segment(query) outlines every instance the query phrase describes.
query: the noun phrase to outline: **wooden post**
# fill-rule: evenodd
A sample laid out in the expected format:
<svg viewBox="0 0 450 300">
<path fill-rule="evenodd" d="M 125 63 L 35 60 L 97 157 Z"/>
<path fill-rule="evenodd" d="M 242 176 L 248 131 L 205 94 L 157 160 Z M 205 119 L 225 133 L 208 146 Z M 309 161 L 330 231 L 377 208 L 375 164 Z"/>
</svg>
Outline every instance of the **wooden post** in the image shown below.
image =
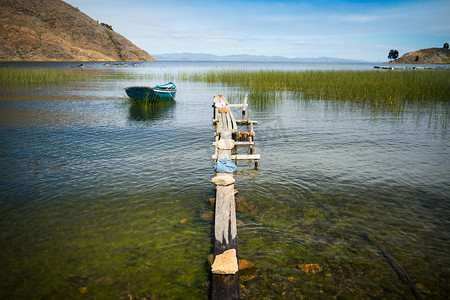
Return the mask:
<svg viewBox="0 0 450 300">
<path fill-rule="evenodd" d="M 238 266 L 237 243 L 237 233 L 235 203 L 234 190 L 234 179 L 232 174 L 224 173 L 216 173 L 216 175 L 212 180 L 216 185 L 215 218 L 214 230 L 215 234 L 214 251 L 214 261 L 212 265 L 212 270 L 213 274 L 212 281 L 212 299 L 240 299 L 240 286 Z M 221 137 L 218 143 L 218 159 L 223 158 L 231 159 L 231 150 L 235 144 L 232 138 L 231 131 L 226 130 L 221 132 Z"/>
<path fill-rule="evenodd" d="M 250 135 L 248 139 L 249 143 L 250 143 L 249 146 L 250 154 L 253 154 L 253 148 L 252 141 L 253 143 L 253 138 L 251 134 L 253 133 L 253 122 L 252 124 L 250 119 L 251 115 L 251 111 L 249 110 L 248 110 L 247 121 L 247 131 Z"/>
<path fill-rule="evenodd" d="M 244 101 L 242 108 L 242 119 L 244 122 L 246 113 L 247 100 L 248 96 L 249 95 L 245 94 Z"/>
</svg>

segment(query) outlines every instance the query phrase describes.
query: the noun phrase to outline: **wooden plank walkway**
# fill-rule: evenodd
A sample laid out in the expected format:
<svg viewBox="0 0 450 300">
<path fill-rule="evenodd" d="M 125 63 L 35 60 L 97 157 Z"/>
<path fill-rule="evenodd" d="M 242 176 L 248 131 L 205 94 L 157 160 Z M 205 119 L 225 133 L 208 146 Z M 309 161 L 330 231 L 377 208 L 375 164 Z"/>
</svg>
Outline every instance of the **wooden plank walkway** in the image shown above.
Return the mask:
<svg viewBox="0 0 450 300">
<path fill-rule="evenodd" d="M 214 231 L 215 240 L 214 245 L 214 258 L 212 266 L 212 299 L 240 299 L 240 284 L 238 266 L 237 239 L 237 232 L 234 188 L 234 178 L 232 174 L 224 173 L 216 173 L 215 177 L 211 180 L 216 184 L 215 216 Z M 222 143 L 218 147 L 218 158 L 231 158 L 231 149 L 233 145 L 231 138 L 231 131 L 222 131 L 220 140 Z"/>
<path fill-rule="evenodd" d="M 248 146 L 248 150 L 246 154 L 238 154 L 236 153 L 231 155 L 230 159 L 236 162 L 240 160 L 253 160 L 257 169 L 258 162 L 262 157 L 257 153 L 257 149 L 253 146 L 255 145 L 254 140 L 255 133 L 253 128 L 258 122 L 250 119 L 251 111 L 246 108 L 248 108 L 247 99 L 247 95 L 245 95 L 244 100 L 242 104 L 229 104 L 225 107 L 230 111 L 227 113 L 219 113 L 219 108 L 214 108 L 214 112 L 213 123 L 216 129 L 215 132 L 215 151 L 211 158 L 215 161 L 219 160 L 217 143 L 223 131 L 230 131 L 232 134 L 232 138 L 235 142 L 235 147 Z M 232 111 L 232 108 L 242 108 L 242 119 L 236 119 Z M 247 125 L 247 131 L 241 131 L 238 129 L 238 125 Z M 244 141 L 239 140 L 244 138 Z"/>
<path fill-rule="evenodd" d="M 239 265 L 237 241 L 237 229 L 236 220 L 234 178 L 233 174 L 225 173 L 216 173 L 211 181 L 216 184 L 215 215 L 214 232 L 215 239 L 214 244 L 214 255 L 213 262 L 211 266 L 212 276 L 212 288 L 211 299 L 215 300 L 230 299 L 241 299 L 239 271 Z M 220 113 L 216 107 L 214 113 L 213 123 L 216 129 L 214 135 L 216 141 L 212 143 L 215 147 L 215 152 L 212 157 L 214 161 L 224 158 L 231 160 L 253 160 L 256 168 L 260 155 L 256 153 L 253 127 L 258 122 L 249 120 L 251 113 L 247 108 L 247 94 L 243 104 L 229 104 L 226 106 L 230 111 L 226 113 Z M 237 146 L 248 147 L 250 154 L 231 154 Z M 230 108 L 235 108 L 237 107 L 242 108 L 242 120 L 236 120 Z M 247 125 L 247 132 L 241 135 L 245 136 L 245 141 L 239 141 L 240 132 L 237 125 Z"/>
</svg>

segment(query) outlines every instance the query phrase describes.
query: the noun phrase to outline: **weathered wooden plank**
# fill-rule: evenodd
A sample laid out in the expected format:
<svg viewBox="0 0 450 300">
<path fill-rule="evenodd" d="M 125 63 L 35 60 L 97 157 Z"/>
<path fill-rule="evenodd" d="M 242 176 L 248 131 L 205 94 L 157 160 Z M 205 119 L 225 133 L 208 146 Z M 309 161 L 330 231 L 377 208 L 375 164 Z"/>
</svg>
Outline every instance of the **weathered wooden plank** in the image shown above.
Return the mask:
<svg viewBox="0 0 450 300">
<path fill-rule="evenodd" d="M 228 106 L 231 108 L 242 108 L 244 105 L 244 104 L 229 104 Z M 246 107 L 249 105 L 245 104 L 245 106 Z"/>
<path fill-rule="evenodd" d="M 218 119 L 216 124 L 217 126 L 217 132 L 221 132 L 225 130 L 229 130 L 233 132 L 237 132 L 237 124 L 235 119 L 234 116 L 231 111 L 228 113 L 218 113 Z"/>
<path fill-rule="evenodd" d="M 239 273 L 233 275 L 218 275 L 212 274 L 212 292 L 211 299 L 218 300 L 222 300 L 239 299 L 241 298 L 240 287 L 240 280 Z"/>
<path fill-rule="evenodd" d="M 230 115 L 232 122 L 232 132 L 236 132 L 238 128 L 237 125 L 236 120 L 232 112 L 230 110 Z"/>
<path fill-rule="evenodd" d="M 253 142 L 254 140 L 253 123 L 252 122 L 248 122 L 247 125 L 247 129 L 249 133 L 249 137 L 248 140 L 249 142 Z M 247 121 L 250 121 L 251 115 L 251 110 L 248 110 L 247 119 Z M 250 148 L 250 152 L 253 156 L 253 151 L 252 147 L 254 146 L 249 146 Z"/>
<path fill-rule="evenodd" d="M 218 114 L 218 108 L 214 108 L 214 120 L 217 120 L 218 122 L 218 116 L 219 112 Z"/>
<path fill-rule="evenodd" d="M 236 240 L 237 236 L 236 217 L 235 209 L 234 188 L 234 184 L 226 186 L 217 186 L 216 195 L 215 220 L 215 248 L 217 248 L 219 254 L 229 249 L 234 248 L 234 245 L 237 245 Z"/>
<path fill-rule="evenodd" d="M 236 250 L 236 256 L 230 259 L 236 259 L 236 264 L 238 260 L 237 249 L 237 233 L 236 216 L 234 192 L 234 184 L 224 185 L 216 184 L 216 191 L 215 212 L 214 233 L 215 238 L 214 245 L 214 261 L 218 255 L 222 255 L 226 251 L 232 249 Z M 217 300 L 228 299 L 240 299 L 241 293 L 240 288 L 239 272 L 236 265 L 235 274 L 223 275 L 213 274 L 212 279 L 212 290 L 211 299 Z M 229 146 L 227 147 L 228 142 L 224 142 L 223 149 L 219 147 L 217 157 L 231 159 L 231 150 Z M 220 140 L 226 141 L 231 140 L 232 135 L 230 129 L 222 131 Z M 231 174 L 225 174 L 217 173 L 216 176 L 234 176 Z M 216 145 L 220 146 L 222 143 L 217 142 Z"/>
<path fill-rule="evenodd" d="M 257 125 L 258 122 L 256 121 L 240 120 L 236 120 L 236 123 L 240 125 L 246 125 L 244 124 L 254 123 L 252 124 Z"/>
<path fill-rule="evenodd" d="M 219 127 L 218 131 L 221 132 L 225 129 L 225 123 L 227 122 L 224 122 L 224 114 L 221 113 L 217 114 L 219 115 L 219 120 L 218 125 Z"/>
<path fill-rule="evenodd" d="M 244 141 L 239 141 L 235 142 L 235 145 L 238 146 L 252 145 L 256 144 L 254 142 Z"/>
<path fill-rule="evenodd" d="M 231 131 L 232 131 L 233 127 L 232 129 L 232 125 L 231 114 L 229 113 L 226 114 L 227 124 L 227 129 Z"/>
<path fill-rule="evenodd" d="M 223 114 L 218 113 L 218 122 L 217 124 L 218 128 L 217 126 L 218 130 L 216 130 L 220 133 L 221 132 L 223 128 L 222 115 Z"/>
<path fill-rule="evenodd" d="M 254 142 L 242 141 L 236 141 L 235 144 L 237 146 L 245 146 L 252 145 L 256 144 Z M 213 142 L 212 145 L 215 146 L 216 146 L 216 142 Z"/>
<path fill-rule="evenodd" d="M 261 158 L 260 154 L 252 154 L 248 155 L 244 154 L 239 154 L 233 159 L 244 160 L 259 160 Z"/>
<path fill-rule="evenodd" d="M 223 125 L 222 130 L 222 131 L 227 130 L 227 125 L 226 114 L 222 113 L 221 116 L 222 114 L 222 127 Z"/>
<path fill-rule="evenodd" d="M 231 155 L 230 160 L 259 160 L 261 159 L 261 155 L 259 154 L 238 154 L 236 155 Z M 217 156 L 216 155 L 212 155 L 212 159 L 215 160 L 217 160 Z"/>
<path fill-rule="evenodd" d="M 231 150 L 229 149 L 220 149 L 219 147 L 218 152 L 218 158 L 224 158 L 231 159 Z M 221 135 L 220 139 L 226 140 L 231 139 L 232 136 L 230 131 L 226 130 L 224 130 Z"/>
</svg>

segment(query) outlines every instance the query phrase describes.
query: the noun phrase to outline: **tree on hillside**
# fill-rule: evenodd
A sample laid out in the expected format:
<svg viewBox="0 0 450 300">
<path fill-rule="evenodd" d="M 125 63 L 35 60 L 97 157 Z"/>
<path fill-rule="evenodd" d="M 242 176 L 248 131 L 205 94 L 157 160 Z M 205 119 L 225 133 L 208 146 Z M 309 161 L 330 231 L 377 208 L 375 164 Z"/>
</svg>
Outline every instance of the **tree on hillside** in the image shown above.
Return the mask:
<svg viewBox="0 0 450 300">
<path fill-rule="evenodd" d="M 388 59 L 392 59 L 396 60 L 398 58 L 399 54 L 398 50 L 394 49 L 390 50 L 388 57 Z"/>
<path fill-rule="evenodd" d="M 448 43 L 444 43 L 443 48 L 445 49 L 449 49 L 449 44 Z"/>
<path fill-rule="evenodd" d="M 101 25 L 103 29 L 108 29 L 112 31 L 113 31 L 112 26 L 108 24 L 104 23 L 100 23 L 100 25 Z"/>
</svg>

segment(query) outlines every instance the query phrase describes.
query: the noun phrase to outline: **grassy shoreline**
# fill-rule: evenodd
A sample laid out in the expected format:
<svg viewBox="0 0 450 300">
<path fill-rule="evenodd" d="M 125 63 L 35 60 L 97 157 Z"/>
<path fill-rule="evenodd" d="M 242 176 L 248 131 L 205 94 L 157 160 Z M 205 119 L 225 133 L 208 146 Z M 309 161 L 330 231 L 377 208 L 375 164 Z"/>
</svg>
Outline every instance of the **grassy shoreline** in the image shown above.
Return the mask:
<svg viewBox="0 0 450 300">
<path fill-rule="evenodd" d="M 0 83 L 12 86 L 19 85 L 24 86 L 40 84 L 55 84 L 69 82 L 88 82 L 104 80 L 119 80 L 142 79 L 149 79 L 153 78 L 153 74 L 138 74 L 140 75 L 124 73 L 105 72 L 104 70 L 96 69 L 62 69 L 40 68 L 21 68 L 7 67 L 5 68 L 0 68 Z"/>
<path fill-rule="evenodd" d="M 342 100 L 358 102 L 371 102 L 377 106 L 391 106 L 403 102 L 421 102 L 450 101 L 450 72 L 444 70 L 422 71 L 396 71 L 392 72 L 374 71 L 243 71 L 214 71 L 187 75 L 188 80 L 201 81 L 213 83 L 218 82 L 236 85 L 249 90 L 250 94 L 267 93 L 278 91 L 287 91 L 301 93 L 303 98 L 327 100 Z"/>
<path fill-rule="evenodd" d="M 249 93 L 262 101 L 273 101 L 274 93 L 287 91 L 301 94 L 301 97 L 306 99 L 341 100 L 357 102 L 370 102 L 377 106 L 392 106 L 404 102 L 448 102 L 450 98 L 450 72 L 445 70 L 399 71 L 280 71 L 273 70 L 255 71 L 236 70 L 226 71 L 218 70 L 204 73 L 182 74 L 178 76 L 179 80 L 186 80 L 235 85 L 248 90 Z M 0 83 L 10 85 L 26 85 L 80 81 L 116 80 L 131 79 L 152 79 L 152 74 L 130 74 L 103 72 L 99 70 L 12 68 L 0 68 Z"/>
<path fill-rule="evenodd" d="M 88 80 L 93 78 L 93 74 L 90 72 L 83 72 L 86 70 L 75 69 L 77 70 L 57 69 L 50 69 L 28 68 L 15 68 L 10 67 L 6 68 L 0 68 L 0 82 L 4 84 L 13 85 L 27 85 L 51 83 L 58 83 L 74 81 L 81 81 Z"/>
</svg>

